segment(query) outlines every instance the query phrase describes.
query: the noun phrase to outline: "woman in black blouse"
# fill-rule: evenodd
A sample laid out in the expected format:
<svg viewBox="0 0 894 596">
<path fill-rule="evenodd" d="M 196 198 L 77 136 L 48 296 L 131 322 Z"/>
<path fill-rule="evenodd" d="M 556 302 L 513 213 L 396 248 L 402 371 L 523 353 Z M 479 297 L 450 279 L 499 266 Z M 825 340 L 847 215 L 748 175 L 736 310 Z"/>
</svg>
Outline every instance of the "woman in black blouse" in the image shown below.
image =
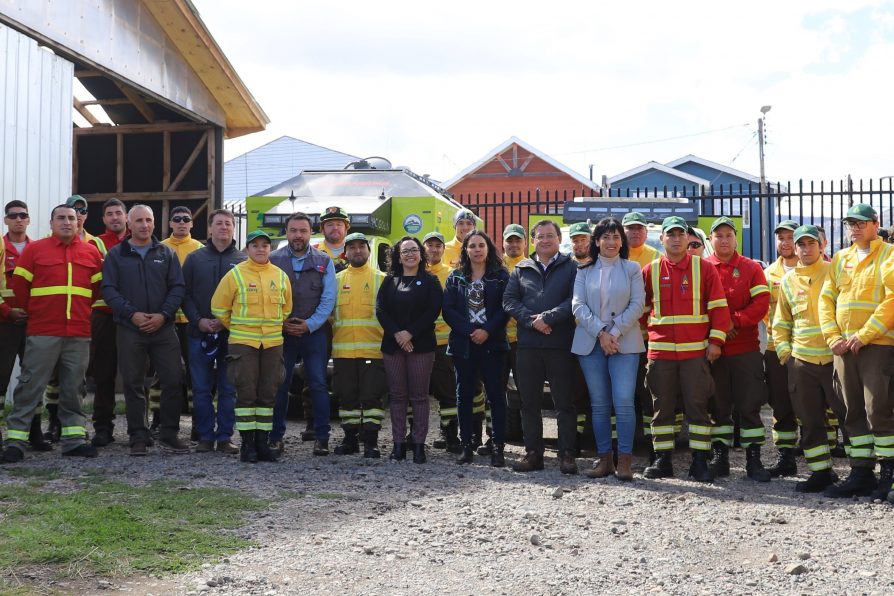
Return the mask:
<svg viewBox="0 0 894 596">
<path fill-rule="evenodd" d="M 413 462 L 425 463 L 425 442 L 428 430 L 429 408 L 428 391 L 436 344 L 434 323 L 440 313 L 443 295 L 439 279 L 425 270 L 425 254 L 421 243 L 416 237 L 405 236 L 392 249 L 390 271 L 380 288 L 376 301 L 376 315 L 384 333 L 381 347 L 387 376 L 391 403 L 390 412 L 394 444 L 391 459 L 402 460 L 406 458 L 406 420 L 408 403 L 412 404 L 414 421 L 413 428 Z"/>
</svg>

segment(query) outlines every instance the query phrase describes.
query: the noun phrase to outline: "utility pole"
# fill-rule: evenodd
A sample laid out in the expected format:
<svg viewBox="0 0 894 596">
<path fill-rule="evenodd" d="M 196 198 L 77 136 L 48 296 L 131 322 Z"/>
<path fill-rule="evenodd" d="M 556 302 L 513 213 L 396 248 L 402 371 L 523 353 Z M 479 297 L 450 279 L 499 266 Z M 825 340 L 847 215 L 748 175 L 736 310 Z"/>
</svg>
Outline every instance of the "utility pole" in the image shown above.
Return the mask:
<svg viewBox="0 0 894 596">
<path fill-rule="evenodd" d="M 770 221 L 770 212 L 769 195 L 765 173 L 764 134 L 764 121 L 766 113 L 770 111 L 771 105 L 765 105 L 760 108 L 761 116 L 757 121 L 758 127 L 759 159 L 760 167 L 760 183 L 759 196 L 761 216 L 761 258 L 764 260 L 769 260 L 770 250 L 770 233 L 769 231 L 772 227 Z"/>
</svg>

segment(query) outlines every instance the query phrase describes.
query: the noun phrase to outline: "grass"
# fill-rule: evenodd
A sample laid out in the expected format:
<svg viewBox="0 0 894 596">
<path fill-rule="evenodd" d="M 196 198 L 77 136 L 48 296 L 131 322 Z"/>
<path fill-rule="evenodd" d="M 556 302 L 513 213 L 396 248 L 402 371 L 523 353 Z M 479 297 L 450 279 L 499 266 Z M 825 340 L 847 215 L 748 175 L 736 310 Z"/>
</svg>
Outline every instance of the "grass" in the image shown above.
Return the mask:
<svg viewBox="0 0 894 596">
<path fill-rule="evenodd" d="M 181 485 L 163 481 L 137 486 L 90 477 L 77 491 L 65 494 L 41 490 L 37 472 L 27 473 L 20 469 L 15 475 L 29 479 L 26 485 L 0 485 L 0 550 L 4 577 L 24 568 L 52 569 L 55 574 L 62 577 L 93 575 L 119 577 L 137 574 L 161 575 L 196 570 L 205 560 L 233 553 L 252 544 L 247 540 L 230 535 L 222 531 L 243 526 L 245 512 L 266 509 L 268 502 L 233 490 L 212 488 L 187 489 Z M 49 470 L 43 470 L 45 479 Z"/>
</svg>

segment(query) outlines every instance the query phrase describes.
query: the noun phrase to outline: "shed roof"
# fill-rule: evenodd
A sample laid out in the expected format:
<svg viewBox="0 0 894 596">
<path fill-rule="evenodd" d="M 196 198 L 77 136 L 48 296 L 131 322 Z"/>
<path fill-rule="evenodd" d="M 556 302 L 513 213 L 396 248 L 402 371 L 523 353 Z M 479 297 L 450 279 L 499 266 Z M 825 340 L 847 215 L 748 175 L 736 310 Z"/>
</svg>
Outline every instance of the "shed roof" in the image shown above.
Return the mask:
<svg viewBox="0 0 894 596">
<path fill-rule="evenodd" d="M 709 181 L 662 164 L 655 161 L 651 161 L 637 167 L 613 176 L 609 178 L 609 182 L 613 184 L 620 181 L 629 179 L 644 172 L 651 171 L 657 171 L 686 181 L 699 186 L 709 186 Z"/>
</svg>

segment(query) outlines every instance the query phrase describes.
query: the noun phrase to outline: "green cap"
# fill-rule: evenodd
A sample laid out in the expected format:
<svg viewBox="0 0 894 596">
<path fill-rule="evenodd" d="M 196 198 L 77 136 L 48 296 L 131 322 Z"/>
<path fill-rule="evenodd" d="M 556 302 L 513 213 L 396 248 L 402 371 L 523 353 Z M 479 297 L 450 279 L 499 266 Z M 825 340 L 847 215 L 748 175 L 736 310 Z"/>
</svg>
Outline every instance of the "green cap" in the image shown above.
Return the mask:
<svg viewBox="0 0 894 596">
<path fill-rule="evenodd" d="M 784 230 L 794 231 L 800 226 L 797 222 L 793 220 L 783 220 L 777 224 L 774 230 L 774 233 Z"/>
<path fill-rule="evenodd" d="M 84 204 L 84 208 L 88 206 L 88 201 L 83 196 L 75 194 L 69 197 L 66 201 L 65 205 L 68 207 L 74 207 L 78 202 L 82 202 Z"/>
<path fill-rule="evenodd" d="M 647 221 L 644 215 L 639 212 L 633 211 L 624 215 L 622 222 L 622 226 L 635 225 L 640 225 L 647 226 Z"/>
<path fill-rule="evenodd" d="M 878 219 L 878 215 L 875 209 L 870 205 L 862 203 L 858 203 L 849 208 L 844 219 L 851 219 L 865 221 L 875 221 Z"/>
<path fill-rule="evenodd" d="M 246 245 L 250 244 L 253 241 L 258 238 L 265 238 L 268 242 L 272 242 L 272 238 L 266 231 L 258 229 L 251 232 L 247 235 L 246 240 Z"/>
<path fill-rule="evenodd" d="M 690 227 L 682 217 L 676 216 L 669 216 L 663 220 L 661 228 L 663 233 L 665 233 L 672 229 L 682 229 L 685 233 Z"/>
<path fill-rule="evenodd" d="M 334 205 L 333 207 L 328 207 L 320 214 L 319 219 L 321 224 L 326 221 L 339 220 L 349 223 L 350 221 L 347 212 L 343 209 Z"/>
<path fill-rule="evenodd" d="M 438 232 L 430 232 L 424 236 L 423 240 L 423 244 L 427 243 L 430 240 L 437 240 L 444 244 L 445 244 L 445 240 L 443 235 Z"/>
<path fill-rule="evenodd" d="M 365 242 L 369 247 L 370 243 L 365 234 L 359 232 L 355 232 L 347 235 L 344 241 L 344 245 L 346 248 L 348 244 L 355 241 L 361 241 Z"/>
<path fill-rule="evenodd" d="M 711 226 L 710 231 L 713 233 L 716 229 L 722 225 L 728 226 L 732 228 L 735 233 L 737 229 L 733 220 L 726 216 L 721 216 L 714 220 Z"/>
<path fill-rule="evenodd" d="M 504 240 L 514 236 L 522 239 L 523 241 L 526 237 L 525 229 L 521 225 L 512 223 L 506 226 L 503 232 L 503 238 Z"/>
<path fill-rule="evenodd" d="M 592 231 L 589 225 L 585 222 L 579 222 L 571 225 L 569 229 L 569 237 L 573 237 L 577 235 L 592 235 Z"/>
<path fill-rule="evenodd" d="M 459 221 L 466 220 L 472 222 L 473 224 L 476 223 L 475 216 L 473 212 L 467 209 L 460 209 L 454 214 L 453 221 L 454 228 Z"/>
<path fill-rule="evenodd" d="M 800 238 L 804 237 L 808 237 L 812 238 L 818 242 L 820 242 L 820 233 L 817 227 L 812 225 L 803 225 L 798 227 L 794 231 L 794 241 L 797 242 Z"/>
</svg>

